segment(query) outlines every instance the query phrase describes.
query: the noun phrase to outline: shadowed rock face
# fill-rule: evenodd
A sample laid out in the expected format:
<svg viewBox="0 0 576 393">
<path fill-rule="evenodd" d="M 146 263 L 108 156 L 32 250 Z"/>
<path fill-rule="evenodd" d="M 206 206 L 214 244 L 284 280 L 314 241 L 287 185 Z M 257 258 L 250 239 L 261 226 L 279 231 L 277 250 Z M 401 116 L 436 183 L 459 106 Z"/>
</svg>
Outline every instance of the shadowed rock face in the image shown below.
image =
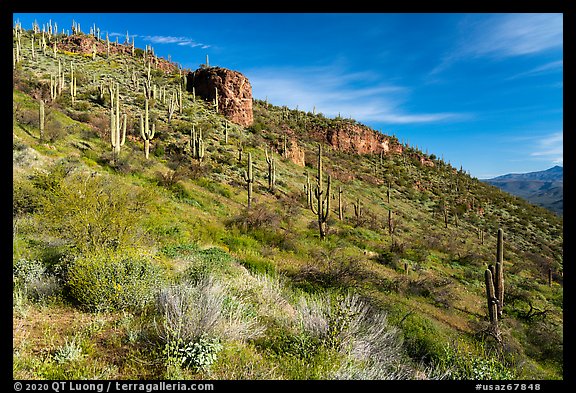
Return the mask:
<svg viewBox="0 0 576 393">
<path fill-rule="evenodd" d="M 201 68 L 189 73 L 187 81 L 187 88 L 189 92 L 194 88 L 195 94 L 200 97 L 211 102 L 216 98 L 216 88 L 218 93 L 218 111 L 232 122 L 242 126 L 249 126 L 253 124 L 252 96 L 252 89 L 249 81 L 245 76 L 238 72 L 218 67 L 211 67 L 207 68 Z"/>
</svg>

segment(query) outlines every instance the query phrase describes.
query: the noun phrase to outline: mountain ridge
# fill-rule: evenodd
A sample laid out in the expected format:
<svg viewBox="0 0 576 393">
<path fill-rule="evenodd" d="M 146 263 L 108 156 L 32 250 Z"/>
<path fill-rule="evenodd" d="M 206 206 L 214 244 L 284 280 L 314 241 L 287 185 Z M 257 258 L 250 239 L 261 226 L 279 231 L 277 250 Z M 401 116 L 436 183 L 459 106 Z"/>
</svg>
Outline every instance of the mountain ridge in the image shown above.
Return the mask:
<svg viewBox="0 0 576 393">
<path fill-rule="evenodd" d="M 563 167 L 557 165 L 546 170 L 523 173 L 512 173 L 503 175 L 488 179 L 480 180 L 497 187 L 502 190 L 511 194 L 522 198 L 533 204 L 543 207 L 552 211 L 559 215 L 563 215 Z"/>
</svg>

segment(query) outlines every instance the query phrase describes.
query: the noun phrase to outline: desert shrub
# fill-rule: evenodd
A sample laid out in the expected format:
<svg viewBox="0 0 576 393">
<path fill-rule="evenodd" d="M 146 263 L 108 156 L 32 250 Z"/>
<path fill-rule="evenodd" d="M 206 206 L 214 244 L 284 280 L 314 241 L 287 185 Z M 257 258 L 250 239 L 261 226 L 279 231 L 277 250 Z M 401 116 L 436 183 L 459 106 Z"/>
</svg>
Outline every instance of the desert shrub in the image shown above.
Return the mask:
<svg viewBox="0 0 576 393">
<path fill-rule="evenodd" d="M 283 217 L 277 212 L 278 211 L 267 204 L 263 203 L 254 204 L 250 209 L 246 208 L 239 214 L 233 217 L 226 222 L 226 226 L 237 228 L 245 232 L 258 229 L 277 230 Z"/>
<path fill-rule="evenodd" d="M 182 256 L 187 256 L 196 253 L 198 250 L 198 246 L 194 243 L 184 243 L 186 244 L 181 244 L 167 245 L 162 247 L 160 251 L 165 255 L 171 258 L 181 257 Z"/>
<path fill-rule="evenodd" d="M 313 262 L 308 264 L 301 269 L 301 273 L 307 281 L 319 283 L 324 286 L 338 286 L 350 284 L 354 278 L 358 276 L 360 272 L 359 265 L 359 259 L 355 256 L 347 255 L 345 251 L 339 247 L 335 247 L 330 250 L 326 251 L 320 249 L 312 251 L 309 260 Z"/>
<path fill-rule="evenodd" d="M 43 139 L 51 143 L 55 142 L 62 139 L 67 135 L 68 131 L 62 124 L 59 120 L 55 119 L 48 115 L 46 121 Z"/>
<path fill-rule="evenodd" d="M 197 282 L 205 278 L 209 275 L 213 275 L 232 274 L 234 270 L 233 265 L 235 262 L 235 258 L 219 248 L 214 247 L 203 250 L 198 250 L 189 254 L 188 258 L 190 262 L 184 272 L 185 277 L 193 282 Z"/>
<path fill-rule="evenodd" d="M 308 348 L 304 344 L 314 345 L 313 349 L 318 353 L 322 348 L 336 351 L 341 357 L 333 359 L 332 368 L 325 371 L 324 378 L 349 379 L 370 377 L 376 379 L 409 379 L 410 371 L 409 367 L 402 366 L 406 361 L 402 346 L 402 339 L 397 329 L 389 324 L 386 313 L 375 309 L 356 294 L 350 292 L 343 294 L 331 295 L 325 292 L 315 295 L 304 295 L 300 297 L 295 305 L 298 315 L 300 332 L 309 338 L 304 341 L 301 337 L 297 342 L 302 350 Z M 307 353 L 315 353 L 312 349 L 308 349 Z"/>
<path fill-rule="evenodd" d="M 143 258 L 130 255 L 122 256 L 110 251 L 76 256 L 67 262 L 66 271 L 66 286 L 72 299 L 76 301 L 81 307 L 92 311 L 105 310 L 130 310 L 139 311 L 144 309 L 154 299 L 158 287 L 167 276 L 160 266 Z"/>
<path fill-rule="evenodd" d="M 389 250 L 382 250 L 374 259 L 376 262 L 389 267 L 395 270 L 400 271 L 403 267 L 400 256 L 396 253 Z"/>
<path fill-rule="evenodd" d="M 441 357 L 443 353 L 442 338 L 440 331 L 436 327 L 430 320 L 415 314 L 411 314 L 403 321 L 402 330 L 404 343 L 407 353 L 414 359 L 428 363 Z"/>
<path fill-rule="evenodd" d="M 192 342 L 185 342 L 181 339 L 169 341 L 165 344 L 162 352 L 165 357 L 166 363 L 170 371 L 168 375 L 180 376 L 176 370 L 180 367 L 189 367 L 193 368 L 197 371 L 207 371 L 217 359 L 217 354 L 221 351 L 223 347 L 218 338 L 203 336 Z"/>
<path fill-rule="evenodd" d="M 61 180 L 41 178 L 52 191 L 46 194 L 42 204 L 42 222 L 51 233 L 69 242 L 80 250 L 89 251 L 106 248 L 121 249 L 137 243 L 141 235 L 137 224 L 144 214 L 147 198 L 144 191 L 121 184 L 115 178 L 92 174 L 76 173 Z"/>
<path fill-rule="evenodd" d="M 273 276 L 276 274 L 276 268 L 274 264 L 267 259 L 255 256 L 248 256 L 238 261 L 252 273 L 257 274 L 267 274 Z"/>
<path fill-rule="evenodd" d="M 34 260 L 20 259 L 13 265 L 13 282 L 15 291 L 20 291 L 22 296 L 33 301 L 40 302 L 57 297 L 61 292 L 61 286 L 56 277 L 48 272 L 42 261 Z"/>
<path fill-rule="evenodd" d="M 529 344 L 530 344 L 526 352 L 530 356 L 546 362 L 553 362 L 561 367 L 563 363 L 563 332 L 562 325 L 558 323 L 554 323 L 550 318 L 544 315 L 539 319 L 535 319 L 531 321 L 526 329 L 526 336 Z"/>
<path fill-rule="evenodd" d="M 156 299 L 156 311 L 159 317 L 155 324 L 158 343 L 164 351 L 165 359 L 169 365 L 179 367 L 192 367 L 198 370 L 207 370 L 216 360 L 217 354 L 222 348 L 222 342 L 229 340 L 245 341 L 260 336 L 263 331 L 254 313 L 250 311 L 250 306 L 230 293 L 226 287 L 210 275 L 197 282 L 185 282 L 164 287 L 159 293 Z"/>
<path fill-rule="evenodd" d="M 434 364 L 437 369 L 443 370 L 446 374 L 446 379 L 461 380 L 506 380 L 515 379 L 514 367 L 509 364 L 498 355 L 490 355 L 482 343 L 476 344 L 471 350 L 467 350 L 460 344 L 445 344 L 434 361 Z"/>
<path fill-rule="evenodd" d="M 22 215 L 36 212 L 41 207 L 40 197 L 41 191 L 34 187 L 32 183 L 28 181 L 24 181 L 15 179 L 13 183 L 13 196 L 12 200 L 13 206 L 13 217 L 15 218 Z"/>
<path fill-rule="evenodd" d="M 196 184 L 214 193 L 217 193 L 229 199 L 232 195 L 232 191 L 228 186 L 218 183 L 220 182 L 215 182 L 203 177 L 196 179 Z"/>
</svg>

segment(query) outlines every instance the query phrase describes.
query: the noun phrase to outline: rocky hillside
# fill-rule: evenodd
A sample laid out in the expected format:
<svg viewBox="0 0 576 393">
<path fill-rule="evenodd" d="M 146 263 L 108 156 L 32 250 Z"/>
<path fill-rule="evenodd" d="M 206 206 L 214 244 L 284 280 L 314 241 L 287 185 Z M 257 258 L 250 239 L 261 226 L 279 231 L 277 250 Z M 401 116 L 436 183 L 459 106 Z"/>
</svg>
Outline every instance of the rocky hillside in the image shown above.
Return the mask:
<svg viewBox="0 0 576 393">
<path fill-rule="evenodd" d="M 355 121 L 273 105 L 250 96 L 249 81 L 238 71 L 206 66 L 189 73 L 146 50 L 115 43 L 81 33 L 51 35 L 42 47 L 41 32 L 14 28 L 13 99 L 13 369 L 14 379 L 515 379 L 563 379 L 563 218 L 467 175 L 465 171 Z"/>
</svg>

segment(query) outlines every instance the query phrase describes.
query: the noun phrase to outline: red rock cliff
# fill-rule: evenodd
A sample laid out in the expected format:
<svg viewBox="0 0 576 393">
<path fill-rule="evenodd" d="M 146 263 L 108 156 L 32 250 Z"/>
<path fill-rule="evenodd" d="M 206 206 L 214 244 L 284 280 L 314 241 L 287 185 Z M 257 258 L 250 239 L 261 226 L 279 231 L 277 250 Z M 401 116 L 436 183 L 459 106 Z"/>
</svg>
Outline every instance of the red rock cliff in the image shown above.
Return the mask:
<svg viewBox="0 0 576 393">
<path fill-rule="evenodd" d="M 364 125 L 344 122 L 337 126 L 330 128 L 316 128 L 311 131 L 312 135 L 317 139 L 326 141 L 334 148 L 340 151 L 361 154 L 380 154 L 378 153 L 389 154 L 396 153 L 401 154 L 404 148 L 392 138 L 376 131 Z"/>
<path fill-rule="evenodd" d="M 242 126 L 250 126 L 253 122 L 252 97 L 252 89 L 249 81 L 245 76 L 238 72 L 218 67 L 199 68 L 188 74 L 187 88 L 190 92 L 194 88 L 195 94 L 209 101 L 213 101 L 215 97 L 217 88 L 218 94 L 218 111 L 231 121 Z"/>
</svg>

